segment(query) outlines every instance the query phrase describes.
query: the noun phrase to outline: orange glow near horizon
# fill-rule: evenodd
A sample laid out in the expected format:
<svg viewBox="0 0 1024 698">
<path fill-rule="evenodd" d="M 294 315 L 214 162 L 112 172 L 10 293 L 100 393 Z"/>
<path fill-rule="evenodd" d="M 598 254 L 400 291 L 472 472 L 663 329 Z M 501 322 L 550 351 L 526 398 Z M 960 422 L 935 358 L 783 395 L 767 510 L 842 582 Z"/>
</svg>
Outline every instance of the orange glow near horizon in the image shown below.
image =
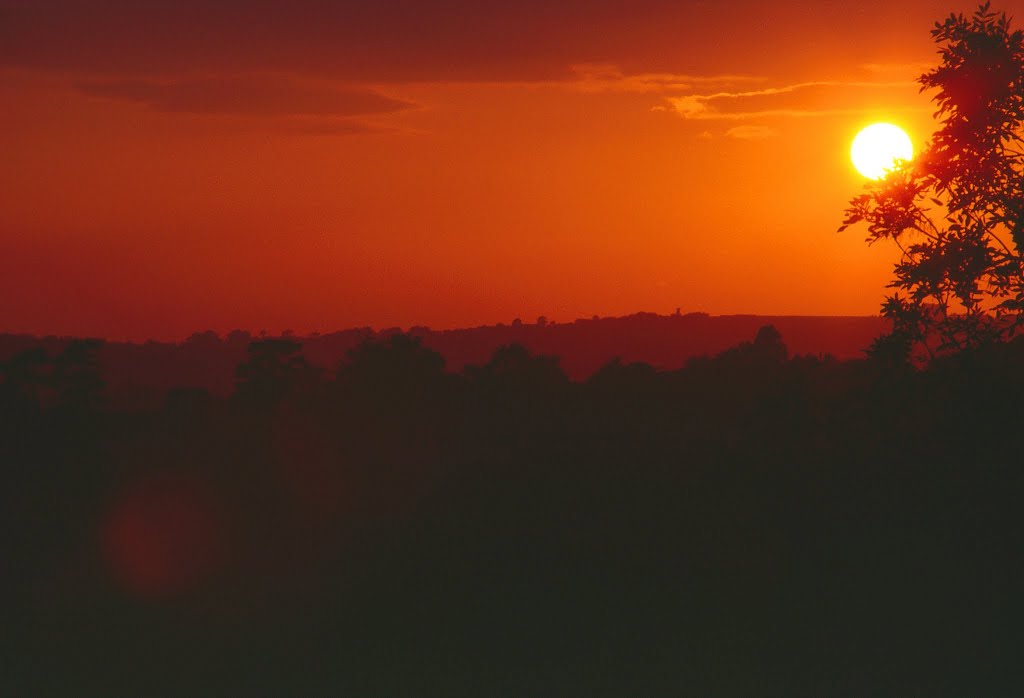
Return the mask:
<svg viewBox="0 0 1024 698">
<path fill-rule="evenodd" d="M 300 2 L 291 9 L 260 0 L 251 12 L 265 34 L 234 26 L 228 8 L 151 33 L 167 17 L 119 0 L 110 5 L 122 15 L 59 23 L 66 46 L 47 40 L 50 24 L 12 0 L 0 0 L 20 34 L 0 52 L 0 294 L 0 331 L 179 340 L 197 330 L 329 331 L 351 326 L 469 326 L 545 316 L 560 321 L 641 311 L 829 315 L 876 315 L 895 254 L 834 232 L 849 198 L 864 184 L 848 163 L 848 143 L 858 125 L 891 117 L 921 143 L 934 128 L 928 99 L 913 81 L 934 57 L 928 29 L 950 9 L 938 1 L 864 10 L 838 33 L 828 12 L 808 12 L 802 4 L 739 2 L 737 17 L 655 3 L 641 13 L 603 1 L 545 14 L 529 3 L 490 10 L 464 8 L 466 40 L 439 10 L 438 41 L 426 41 L 406 16 L 380 17 L 372 27 L 393 25 L 390 35 L 330 38 L 339 17 L 320 17 L 317 3 Z M 138 27 L 135 38 L 113 32 L 118 25 Z"/>
</svg>

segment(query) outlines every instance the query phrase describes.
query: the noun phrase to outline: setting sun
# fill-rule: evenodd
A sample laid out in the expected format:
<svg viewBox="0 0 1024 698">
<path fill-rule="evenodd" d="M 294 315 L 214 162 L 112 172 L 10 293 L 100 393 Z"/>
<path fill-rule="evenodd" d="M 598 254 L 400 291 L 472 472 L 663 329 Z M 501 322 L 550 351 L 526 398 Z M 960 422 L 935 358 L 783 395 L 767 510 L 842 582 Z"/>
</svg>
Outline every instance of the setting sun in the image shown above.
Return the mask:
<svg viewBox="0 0 1024 698">
<path fill-rule="evenodd" d="M 876 123 L 862 129 L 854 139 L 851 149 L 851 157 L 854 166 L 860 174 L 871 179 L 879 179 L 892 170 L 896 162 L 910 160 L 913 155 L 913 147 L 909 136 L 899 127 L 886 123 Z"/>
</svg>

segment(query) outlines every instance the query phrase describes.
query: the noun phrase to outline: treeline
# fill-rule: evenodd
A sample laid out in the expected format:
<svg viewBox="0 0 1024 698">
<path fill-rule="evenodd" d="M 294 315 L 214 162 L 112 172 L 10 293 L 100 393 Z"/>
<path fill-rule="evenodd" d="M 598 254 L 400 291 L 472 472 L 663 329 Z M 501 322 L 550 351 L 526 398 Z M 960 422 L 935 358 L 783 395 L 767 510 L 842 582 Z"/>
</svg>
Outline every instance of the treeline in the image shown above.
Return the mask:
<svg viewBox="0 0 1024 698">
<path fill-rule="evenodd" d="M 330 373 L 306 360 L 300 342 L 280 337 L 250 342 L 229 396 L 189 386 L 169 391 L 157 409 L 123 409 L 106 403 L 97 343 L 71 342 L 55 354 L 31 348 L 3 362 L 0 383 L 0 460 L 4 465 L 5 594 L 12 694 L 283 695 L 737 695 L 992 694 L 1016 686 L 1022 623 L 1021 434 L 1024 342 L 1003 343 L 933 363 L 926 371 L 888 360 L 791 356 L 776 328 L 765 325 L 750 341 L 667 372 L 642 363 L 612 361 L 584 381 L 570 381 L 556 357 L 504 345 L 485 362 L 447 373 L 443 357 L 404 332 L 356 345 Z"/>
<path fill-rule="evenodd" d="M 888 330 L 887 322 L 878 317 L 791 317 L 765 318 L 751 315 L 713 316 L 703 313 L 663 315 L 641 312 L 630 316 L 594 318 L 559 324 L 539 317 L 536 322 L 520 322 L 447 330 L 413 327 L 406 332 L 445 357 L 447 371 L 459 373 L 465 366 L 483 364 L 501 345 L 520 344 L 535 354 L 559 355 L 561 367 L 572 380 L 584 381 L 616 355 L 626 362 L 642 361 L 662 369 L 677 369 L 691 356 L 714 355 L 751 337 L 762 324 L 774 324 L 786 337 L 792 351 L 801 354 L 830 354 L 840 358 L 858 358 L 874 337 Z M 234 390 L 234 368 L 246 359 L 249 343 L 271 337 L 235 329 L 223 335 L 212 331 L 198 332 L 178 343 L 148 341 L 144 343 L 105 341 L 95 355 L 104 372 L 107 402 L 123 409 L 151 408 L 162 404 L 168 391 L 180 386 L 201 387 L 218 396 L 226 396 Z M 330 371 L 353 349 L 364 341 L 386 341 L 390 336 L 403 333 L 400 328 L 373 329 L 366 327 L 306 336 L 285 335 L 278 338 L 301 342 L 304 359 Z M 73 340 L 69 338 L 0 334 L 0 363 L 31 348 L 43 348 L 51 355 L 57 355 Z"/>
</svg>

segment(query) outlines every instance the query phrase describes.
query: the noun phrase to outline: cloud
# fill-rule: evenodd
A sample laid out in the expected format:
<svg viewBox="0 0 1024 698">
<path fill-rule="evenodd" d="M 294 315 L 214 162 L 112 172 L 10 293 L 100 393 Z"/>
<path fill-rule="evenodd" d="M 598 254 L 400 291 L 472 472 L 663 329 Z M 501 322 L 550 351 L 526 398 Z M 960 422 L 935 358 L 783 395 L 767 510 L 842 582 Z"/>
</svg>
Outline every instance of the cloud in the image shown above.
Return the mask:
<svg viewBox="0 0 1024 698">
<path fill-rule="evenodd" d="M 729 129 L 724 133 L 728 137 L 743 140 L 761 140 L 775 136 L 777 132 L 772 129 L 764 126 L 752 125 L 741 125 Z"/>
<path fill-rule="evenodd" d="M 324 116 L 358 116 L 393 113 L 409 108 L 414 105 L 364 88 L 339 86 L 325 81 L 302 80 L 280 75 L 243 75 L 165 81 L 143 80 L 97 80 L 76 82 L 75 88 L 90 96 L 138 102 L 160 112 L 203 114 L 228 114 L 258 116 L 319 115 Z"/>
<path fill-rule="evenodd" d="M 938 15 L 926 6 L 909 13 L 904 4 L 885 0 L 862 0 L 856 13 L 844 12 L 842 22 L 835 22 L 840 0 L 824 0 L 810 4 L 802 0 L 733 0 L 725 12 L 720 4 L 703 0 L 490 0 L 62 0 L 0 0 L 0 66 L 123 79 L 249 72 L 280 72 L 376 85 L 420 81 L 519 81 L 574 80 L 571 65 L 614 64 L 633 77 L 633 88 L 660 90 L 679 73 L 701 75 L 745 73 L 752 66 L 767 75 L 797 74 L 809 66 L 850 53 L 858 63 L 880 62 L 890 56 Z M 836 47 L 857 47 L 856 54 Z"/>
<path fill-rule="evenodd" d="M 882 90 L 915 88 L 914 82 L 906 81 L 884 82 L 808 81 L 788 85 L 745 91 L 722 91 L 703 94 L 693 94 L 666 98 L 667 109 L 688 120 L 718 120 L 745 121 L 755 119 L 776 117 L 795 118 L 847 113 L 856 113 L 863 98 L 858 92 L 864 90 Z"/>
<path fill-rule="evenodd" d="M 35 0 L 0 0 L 0 65 L 101 75 L 178 75 L 203 72 L 276 71 L 374 83 L 428 81 L 504 81 L 563 79 L 569 77 L 569 66 L 594 56 L 613 60 L 640 55 L 641 39 L 668 46 L 671 36 L 664 20 L 685 14 L 661 0 L 564 0 L 555 4 L 545 0 L 373 0 Z"/>
<path fill-rule="evenodd" d="M 903 62 L 869 63 L 861 65 L 861 68 L 870 74 L 883 76 L 904 78 L 910 80 L 916 80 L 920 75 L 934 67 L 932 63 L 921 61 L 916 62 Z"/>
<path fill-rule="evenodd" d="M 730 100 L 738 100 L 792 93 L 805 88 L 827 84 L 820 82 L 806 82 L 777 88 L 768 88 L 754 91 L 734 92 L 718 92 L 707 94 L 696 94 L 667 98 L 668 102 L 677 114 L 687 119 L 710 119 L 733 118 L 737 115 L 721 111 L 714 103 Z"/>
<path fill-rule="evenodd" d="M 612 64 L 577 64 L 570 67 L 572 77 L 568 83 L 562 83 L 584 92 L 664 93 L 686 91 L 696 89 L 722 89 L 747 84 L 763 82 L 765 78 L 757 76 L 734 74 L 721 74 L 699 75 L 667 73 L 647 73 L 627 74 L 619 66 Z"/>
</svg>

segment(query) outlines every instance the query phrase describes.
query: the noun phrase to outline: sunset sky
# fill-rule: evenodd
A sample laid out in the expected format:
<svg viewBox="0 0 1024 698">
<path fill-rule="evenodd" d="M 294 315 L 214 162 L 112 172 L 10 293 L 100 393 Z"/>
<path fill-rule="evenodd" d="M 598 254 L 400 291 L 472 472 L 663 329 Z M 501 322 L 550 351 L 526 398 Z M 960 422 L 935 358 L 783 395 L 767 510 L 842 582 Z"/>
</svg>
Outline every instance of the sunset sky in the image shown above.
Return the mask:
<svg viewBox="0 0 1024 698">
<path fill-rule="evenodd" d="M 975 6 L 933 0 L 799 1 L 523 0 L 490 2 L 415 0 L 0 0 L 0 331 L 179 340 L 197 330 L 327 331 L 352 326 L 453 327 L 549 317 L 557 321 L 641 311 L 779 314 L 877 314 L 894 257 L 892 248 L 866 246 L 862 230 L 835 234 L 845 206 L 864 181 L 850 165 L 849 143 L 861 127 L 879 120 L 903 125 L 918 146 L 934 129 L 931 104 L 913 80 L 938 60 L 929 32 L 935 20 Z"/>
</svg>

